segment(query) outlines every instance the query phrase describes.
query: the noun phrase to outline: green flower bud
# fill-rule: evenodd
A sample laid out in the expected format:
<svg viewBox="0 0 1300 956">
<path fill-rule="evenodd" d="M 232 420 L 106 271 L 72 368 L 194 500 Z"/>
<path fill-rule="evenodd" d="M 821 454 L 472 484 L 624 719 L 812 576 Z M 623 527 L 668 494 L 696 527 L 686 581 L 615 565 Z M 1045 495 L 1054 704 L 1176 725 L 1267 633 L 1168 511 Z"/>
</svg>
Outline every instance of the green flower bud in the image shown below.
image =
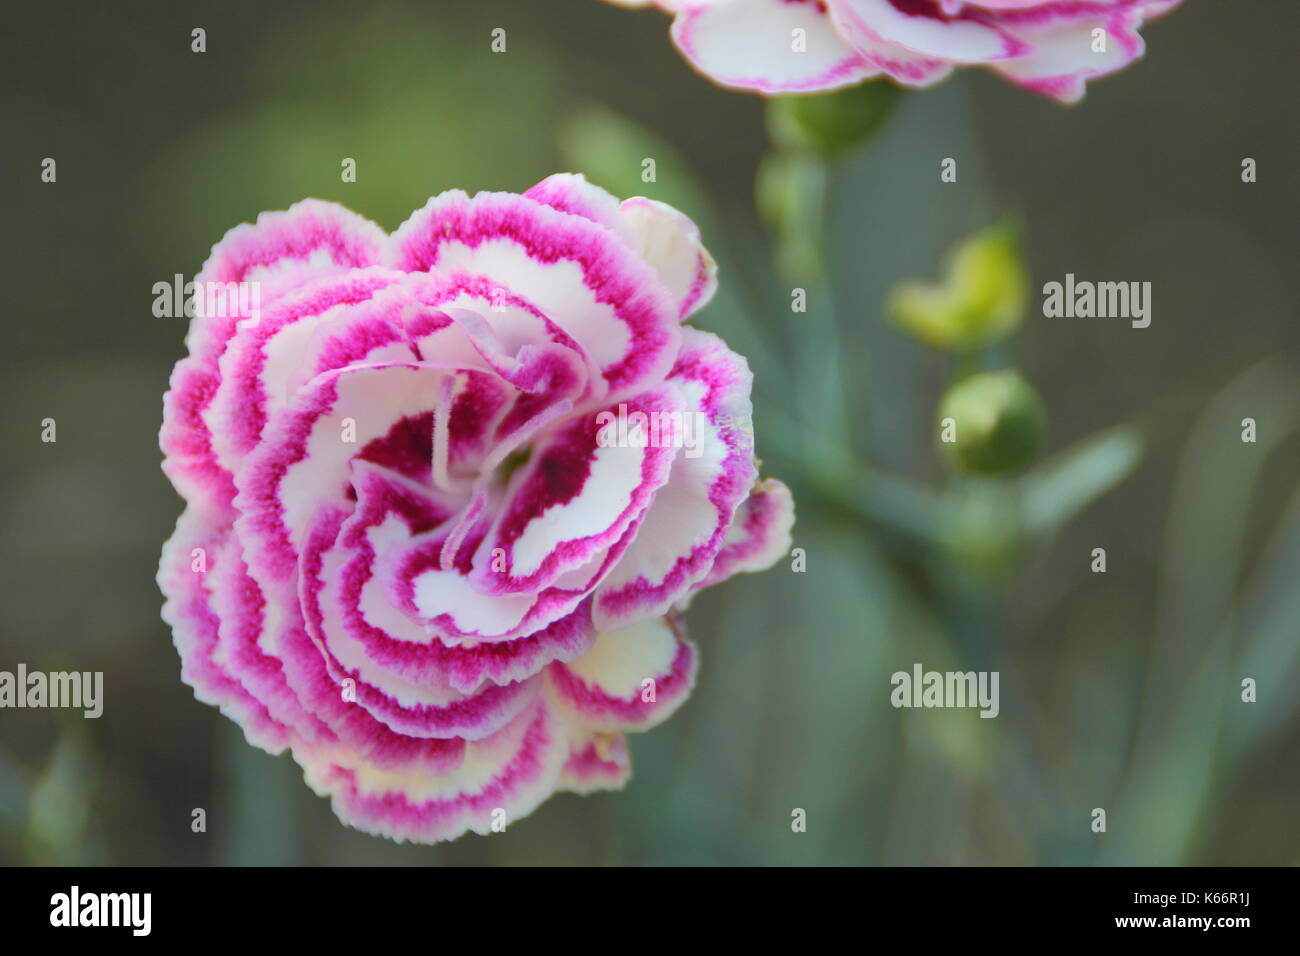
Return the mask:
<svg viewBox="0 0 1300 956">
<path fill-rule="evenodd" d="M 911 281 L 898 286 L 890 296 L 889 309 L 894 319 L 912 335 L 935 348 L 963 352 L 978 349 L 1008 336 L 1022 323 L 1028 299 L 1028 280 L 1019 256 L 1017 237 L 1012 228 L 999 226 L 978 233 L 961 242 L 952 254 L 944 278 L 938 283 Z"/>
<path fill-rule="evenodd" d="M 954 384 L 941 399 L 938 414 L 941 445 L 960 469 L 971 474 L 990 475 L 1010 471 L 1028 462 L 1034 455 L 1045 427 L 1046 413 L 1036 390 L 1014 370 L 974 374 Z"/>
<path fill-rule="evenodd" d="M 868 139 L 883 123 L 901 96 L 901 89 L 888 81 L 876 81 L 827 93 L 773 97 L 769 99 L 768 130 L 773 142 L 785 148 L 806 150 L 828 159 L 840 154 Z"/>
</svg>

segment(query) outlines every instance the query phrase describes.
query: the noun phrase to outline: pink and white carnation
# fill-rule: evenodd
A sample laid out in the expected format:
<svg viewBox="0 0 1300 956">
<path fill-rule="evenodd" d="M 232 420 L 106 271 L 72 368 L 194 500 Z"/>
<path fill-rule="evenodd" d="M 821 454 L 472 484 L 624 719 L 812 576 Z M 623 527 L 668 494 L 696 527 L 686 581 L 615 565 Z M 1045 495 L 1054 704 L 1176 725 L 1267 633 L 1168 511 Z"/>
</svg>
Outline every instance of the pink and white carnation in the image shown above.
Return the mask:
<svg viewBox="0 0 1300 956">
<path fill-rule="evenodd" d="M 654 727 L 682 705 L 696 679 L 697 653 L 683 631 L 681 612 L 693 594 L 736 573 L 766 568 L 789 549 L 794 506 L 784 484 L 757 479 L 750 422 L 751 371 L 717 336 L 683 324 L 714 295 L 715 267 L 692 221 L 671 207 L 641 197 L 621 202 L 577 176 L 557 174 L 522 194 L 449 192 L 433 198 L 391 235 L 339 205 L 310 199 L 231 230 L 213 250 L 196 284 L 256 283 L 258 308 L 195 317 L 164 403 L 163 468 L 188 504 L 163 552 L 158 578 L 187 684 L 243 727 L 249 741 L 275 754 L 287 748 L 344 823 L 398 840 L 434 842 L 518 820 L 555 792 L 621 788 L 631 772 L 625 733 Z M 680 423 L 621 441 L 604 424 L 618 421 Z M 687 420 L 700 423 L 695 451 L 679 439 Z"/>
<path fill-rule="evenodd" d="M 1066 103 L 1082 99 L 1088 79 L 1117 71 L 1141 56 L 1145 45 L 1138 31 L 1144 22 L 1176 6 L 1180 0 L 608 0 L 624 7 L 657 6 L 675 17 L 670 33 L 681 52 L 699 71 L 721 85 L 766 94 L 808 93 L 840 88 L 884 75 L 905 86 L 926 87 L 945 78 L 958 66 L 984 65 L 1012 82 Z"/>
</svg>

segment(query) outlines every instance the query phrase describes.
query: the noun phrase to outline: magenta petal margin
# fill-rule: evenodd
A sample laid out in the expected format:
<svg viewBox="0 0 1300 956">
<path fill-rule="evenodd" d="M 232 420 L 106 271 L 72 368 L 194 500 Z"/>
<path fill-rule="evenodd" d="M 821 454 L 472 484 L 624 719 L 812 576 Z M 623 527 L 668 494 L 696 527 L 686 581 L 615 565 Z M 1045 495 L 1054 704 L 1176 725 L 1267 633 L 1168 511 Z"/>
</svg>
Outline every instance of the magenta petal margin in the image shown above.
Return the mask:
<svg viewBox="0 0 1300 956">
<path fill-rule="evenodd" d="M 771 95 L 825 91 L 884 76 L 908 87 L 927 87 L 949 76 L 955 67 L 983 65 L 1018 85 L 1068 104 L 1083 99 L 1088 79 L 1115 72 L 1143 55 L 1144 45 L 1139 29 L 1143 23 L 1175 7 L 1181 0 L 607 0 L 623 7 L 657 6 L 674 17 L 671 34 L 679 50 L 701 73 L 723 86 Z"/>
<path fill-rule="evenodd" d="M 513 824 L 556 791 L 586 792 L 623 787 L 631 771 L 625 736 L 668 718 L 690 694 L 698 664 L 681 612 L 694 593 L 735 573 L 765 569 L 789 551 L 794 506 L 784 484 L 758 478 L 753 454 L 748 365 L 717 337 L 683 323 L 714 295 L 715 267 L 692 221 L 672 208 L 641 197 L 621 202 L 577 176 L 556 175 L 522 194 L 449 192 L 433 198 L 391 235 L 338 205 L 310 199 L 234 229 L 214 248 L 196 283 L 255 285 L 259 293 L 236 309 L 195 317 L 164 402 L 163 469 L 188 504 L 163 552 L 158 578 L 186 684 L 242 726 L 250 742 L 274 754 L 289 749 L 311 785 L 351 827 L 401 840 L 430 843 Z M 698 422 L 698 441 L 604 441 L 603 413 Z"/>
</svg>

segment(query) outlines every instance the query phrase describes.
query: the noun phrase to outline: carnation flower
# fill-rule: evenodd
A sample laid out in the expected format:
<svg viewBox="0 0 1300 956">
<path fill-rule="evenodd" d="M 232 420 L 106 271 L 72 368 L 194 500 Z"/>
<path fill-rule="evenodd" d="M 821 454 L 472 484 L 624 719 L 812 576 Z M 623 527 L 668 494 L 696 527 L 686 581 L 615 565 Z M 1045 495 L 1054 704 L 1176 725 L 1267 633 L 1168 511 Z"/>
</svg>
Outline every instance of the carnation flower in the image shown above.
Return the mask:
<svg viewBox="0 0 1300 956">
<path fill-rule="evenodd" d="M 955 66 L 986 65 L 1010 81 L 1066 103 L 1082 99 L 1087 79 L 1116 71 L 1141 56 L 1145 47 L 1138 31 L 1144 21 L 1173 8 L 1180 0 L 609 0 L 625 7 L 657 6 L 675 16 L 671 33 L 680 51 L 699 71 L 724 86 L 770 94 L 807 93 L 843 87 L 884 75 L 906 86 L 926 87 L 948 76 Z"/>
<path fill-rule="evenodd" d="M 788 550 L 794 508 L 784 484 L 757 480 L 750 423 L 751 371 L 718 337 L 684 324 L 715 292 L 715 268 L 693 223 L 676 209 L 641 197 L 620 203 L 580 177 L 558 174 L 522 194 L 451 192 L 433 198 L 391 235 L 341 206 L 311 199 L 233 229 L 215 248 L 196 281 L 199 290 L 253 283 L 256 309 L 206 310 L 194 320 L 164 403 L 163 468 L 188 504 L 163 552 L 159 579 L 186 683 L 242 726 L 249 741 L 275 754 L 289 748 L 313 789 L 352 827 L 402 840 L 433 842 L 513 823 L 554 792 L 619 788 L 631 772 L 624 733 L 650 728 L 677 710 L 691 690 L 698 662 L 680 613 L 693 594 L 736 573 L 766 568 Z"/>
</svg>

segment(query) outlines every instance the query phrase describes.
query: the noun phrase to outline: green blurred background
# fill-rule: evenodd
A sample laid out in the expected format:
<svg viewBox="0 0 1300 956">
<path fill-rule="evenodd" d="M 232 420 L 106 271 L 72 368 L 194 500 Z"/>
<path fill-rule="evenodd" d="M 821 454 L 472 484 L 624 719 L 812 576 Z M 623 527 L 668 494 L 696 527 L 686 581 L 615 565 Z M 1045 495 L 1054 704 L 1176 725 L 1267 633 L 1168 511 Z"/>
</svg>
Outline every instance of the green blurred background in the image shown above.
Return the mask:
<svg viewBox="0 0 1300 956">
<path fill-rule="evenodd" d="M 667 18 L 586 0 L 240 3 L 31 4 L 7 12 L 3 44 L 4 332 L 0 397 L 0 668 L 103 670 L 106 711 L 97 722 L 59 711 L 0 711 L 0 862 L 159 864 L 1300 864 L 1300 586 L 1300 415 L 1293 47 L 1300 11 L 1276 0 L 1197 0 L 1146 28 L 1147 59 L 1093 86 L 1081 106 L 1062 109 L 976 70 L 903 100 L 873 141 L 830 167 L 824 307 L 794 315 L 754 200 L 754 177 L 769 147 L 762 100 L 714 88 L 691 71 L 666 40 Z M 292 765 L 247 746 L 237 728 L 184 687 L 153 579 L 159 550 L 182 505 L 158 469 L 159 401 L 182 347 L 183 321 L 152 317 L 153 283 L 195 273 L 225 229 L 310 195 L 340 201 L 392 230 L 430 195 L 451 187 L 521 190 L 556 170 L 578 170 L 615 192 L 664 198 L 695 215 L 722 267 L 722 294 L 694 322 L 723 335 L 755 367 L 757 441 L 767 472 L 795 486 L 806 573 L 784 566 L 708 591 L 688 616 L 704 662 L 694 698 L 666 725 L 633 740 L 634 779 L 622 794 L 556 797 L 503 834 L 430 847 L 399 846 L 343 828 Z M 939 275 L 944 254 L 964 236 L 1007 217 L 1019 223 L 1032 294 L 1025 326 L 995 354 L 1038 387 L 1049 417 L 1041 454 L 1025 473 L 983 483 L 953 479 L 936 450 L 932 419 L 955 367 L 889 322 L 884 304 L 897 282 Z M 1043 319 L 1037 289 L 1069 271 L 1081 278 L 1152 281 L 1155 318 L 1145 331 L 1118 320 Z M 1002 715 L 892 709 L 889 675 L 919 662 L 928 668 L 1000 671 Z M 959 183 L 938 182 L 941 158 L 958 158 Z M 1241 678 L 1258 680 L 1258 703 L 1240 703 Z M 1259 442 L 1240 442 L 1241 418 L 1258 420 Z M 57 158 L 58 183 L 39 182 L 45 156 Z M 1259 183 L 1240 182 L 1245 156 L 1258 160 Z M 207 53 L 190 52 L 191 28 L 207 29 Z M 1092 808 L 1107 808 L 1108 833 L 1090 831 Z M 1094 547 L 1107 549 L 1107 574 L 1089 572 Z M 39 441 L 44 417 L 57 419 L 58 443 Z M 507 53 L 489 52 L 493 28 L 507 29 Z M 357 183 L 339 181 L 342 158 L 357 160 Z M 640 182 L 644 156 L 657 159 L 657 183 Z M 207 810 L 207 833 L 191 833 L 191 809 Z M 807 833 L 791 832 L 792 809 L 807 810 Z"/>
</svg>

